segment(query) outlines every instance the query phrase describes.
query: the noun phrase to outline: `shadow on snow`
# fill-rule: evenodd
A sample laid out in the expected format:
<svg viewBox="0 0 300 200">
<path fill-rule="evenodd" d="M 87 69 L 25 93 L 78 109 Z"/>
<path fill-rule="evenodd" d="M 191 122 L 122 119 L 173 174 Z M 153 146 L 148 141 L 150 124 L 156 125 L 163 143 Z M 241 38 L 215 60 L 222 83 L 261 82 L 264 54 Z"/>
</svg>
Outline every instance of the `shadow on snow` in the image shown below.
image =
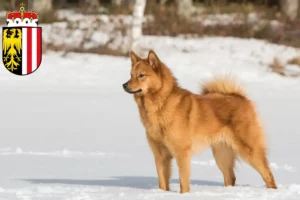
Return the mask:
<svg viewBox="0 0 300 200">
<path fill-rule="evenodd" d="M 99 186 L 122 187 L 126 187 L 142 189 L 150 189 L 157 188 L 158 186 L 158 179 L 155 177 L 133 176 L 119 176 L 115 177 L 110 177 L 105 179 L 97 180 L 90 180 L 68 179 L 22 179 L 22 181 L 26 181 L 35 184 L 58 184 L 79 185 Z M 191 185 L 214 186 L 223 186 L 222 182 L 211 181 L 201 180 L 192 180 L 190 181 Z M 177 179 L 172 179 L 170 184 L 179 184 L 179 180 Z"/>
</svg>

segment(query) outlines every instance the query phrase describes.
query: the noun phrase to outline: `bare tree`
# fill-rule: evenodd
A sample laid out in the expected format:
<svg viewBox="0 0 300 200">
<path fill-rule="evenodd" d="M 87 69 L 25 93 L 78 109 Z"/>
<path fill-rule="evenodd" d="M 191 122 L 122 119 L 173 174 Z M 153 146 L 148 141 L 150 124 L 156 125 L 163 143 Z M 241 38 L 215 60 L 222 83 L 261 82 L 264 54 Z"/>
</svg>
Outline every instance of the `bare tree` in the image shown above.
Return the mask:
<svg viewBox="0 0 300 200">
<path fill-rule="evenodd" d="M 91 7 L 99 7 L 100 5 L 100 4 L 99 0 L 85 0 L 86 4 L 87 4 Z"/>
<path fill-rule="evenodd" d="M 133 11 L 132 31 L 131 34 L 133 41 L 137 40 L 138 39 L 142 36 L 142 25 L 144 17 L 144 13 L 146 5 L 146 0 L 136 0 Z"/>
<path fill-rule="evenodd" d="M 181 17 L 185 18 L 189 18 L 192 14 L 193 13 L 195 8 L 193 6 L 193 0 L 176 0 L 177 12 L 177 14 Z"/>
<path fill-rule="evenodd" d="M 38 13 L 44 13 L 49 12 L 53 9 L 52 0 L 28 0 L 28 9 L 33 10 Z"/>
<path fill-rule="evenodd" d="M 10 3 L 11 8 L 14 10 L 15 10 L 16 4 L 16 0 L 11 0 Z"/>
<path fill-rule="evenodd" d="M 286 16 L 291 20 L 295 20 L 297 18 L 299 7 L 299 0 L 280 0 L 280 4 L 282 13 Z"/>
<path fill-rule="evenodd" d="M 120 6 L 121 5 L 123 0 L 112 0 L 112 4 L 116 6 Z"/>
<path fill-rule="evenodd" d="M 87 4 L 88 12 L 95 12 L 95 11 L 97 12 L 99 10 L 100 4 L 99 0 L 85 0 L 86 6 Z"/>
<path fill-rule="evenodd" d="M 160 2 L 160 5 L 162 5 L 166 4 L 168 0 L 160 0 L 159 4 Z"/>
<path fill-rule="evenodd" d="M 135 0 L 135 3 L 133 8 L 132 23 L 131 32 L 130 30 L 131 36 L 129 46 L 128 46 L 130 50 L 133 50 L 141 53 L 141 49 L 140 48 L 137 44 L 137 42 L 142 36 L 142 26 L 144 18 L 144 13 L 146 5 L 146 0 Z"/>
<path fill-rule="evenodd" d="M 114 6 L 118 6 L 125 5 L 130 8 L 134 6 L 135 2 L 135 0 L 111 0 L 111 2 Z"/>
</svg>

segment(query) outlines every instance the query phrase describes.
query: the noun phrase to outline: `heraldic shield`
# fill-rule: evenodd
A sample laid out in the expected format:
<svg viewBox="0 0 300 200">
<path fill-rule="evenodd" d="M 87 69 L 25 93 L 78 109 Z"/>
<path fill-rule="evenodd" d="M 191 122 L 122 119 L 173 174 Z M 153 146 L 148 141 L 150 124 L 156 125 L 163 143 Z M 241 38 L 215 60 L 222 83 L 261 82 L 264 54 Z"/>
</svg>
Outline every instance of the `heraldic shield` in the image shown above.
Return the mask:
<svg viewBox="0 0 300 200">
<path fill-rule="evenodd" d="M 41 62 L 42 54 L 41 48 L 42 44 L 41 33 L 42 32 L 41 27 L 23 27 L 25 28 L 17 27 L 3 27 L 2 35 L 3 35 L 2 43 L 3 61 L 5 67 L 11 72 L 17 75 L 26 75 L 30 74 L 36 70 L 40 66 Z"/>
<path fill-rule="evenodd" d="M 42 59 L 42 28 L 37 26 L 38 24 L 38 15 L 32 11 L 25 11 L 24 4 L 21 4 L 20 11 L 9 12 L 6 19 L 7 27 L 3 27 L 2 32 L 2 57 L 3 63 L 6 69 L 14 74 L 19 75 L 27 75 L 32 73 L 36 71 L 39 67 L 41 63 Z"/>
</svg>

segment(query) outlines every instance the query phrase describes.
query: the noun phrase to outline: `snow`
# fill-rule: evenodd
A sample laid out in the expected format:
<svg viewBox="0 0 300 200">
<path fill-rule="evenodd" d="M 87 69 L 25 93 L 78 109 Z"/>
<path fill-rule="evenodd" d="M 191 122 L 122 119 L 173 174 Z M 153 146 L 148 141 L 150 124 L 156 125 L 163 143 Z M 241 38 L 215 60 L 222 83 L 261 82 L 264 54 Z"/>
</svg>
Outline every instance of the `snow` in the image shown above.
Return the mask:
<svg viewBox="0 0 300 200">
<path fill-rule="evenodd" d="M 139 42 L 142 50 L 141 54 L 145 56 L 150 48 L 155 50 L 159 56 L 171 69 L 181 85 L 193 92 L 199 92 L 201 83 L 211 78 L 216 74 L 233 73 L 238 77 L 249 95 L 256 104 L 268 137 L 269 161 L 279 188 L 278 190 L 266 189 L 264 183 L 258 173 L 248 165 L 242 162 L 238 163 L 236 170 L 237 186 L 224 188 L 222 175 L 217 167 L 209 149 L 192 158 L 191 193 L 179 194 L 178 168 L 173 161 L 173 173 L 170 193 L 158 190 L 157 177 L 154 161 L 145 137 L 145 133 L 140 121 L 137 107 L 132 96 L 123 91 L 122 84 L 129 79 L 130 69 L 130 61 L 128 57 L 116 57 L 100 55 L 70 53 L 66 55 L 59 52 L 48 52 L 44 55 L 40 68 L 32 75 L 21 77 L 9 73 L 4 67 L 0 68 L 1 113 L 0 118 L 0 200 L 36 200 L 129 199 L 163 199 L 244 200 L 268 200 L 275 199 L 296 200 L 300 199 L 299 147 L 300 89 L 300 79 L 284 77 L 270 71 L 268 66 L 275 57 L 285 62 L 299 53 L 298 49 L 270 44 L 263 41 L 231 38 L 210 38 L 192 39 L 146 36 Z"/>
</svg>

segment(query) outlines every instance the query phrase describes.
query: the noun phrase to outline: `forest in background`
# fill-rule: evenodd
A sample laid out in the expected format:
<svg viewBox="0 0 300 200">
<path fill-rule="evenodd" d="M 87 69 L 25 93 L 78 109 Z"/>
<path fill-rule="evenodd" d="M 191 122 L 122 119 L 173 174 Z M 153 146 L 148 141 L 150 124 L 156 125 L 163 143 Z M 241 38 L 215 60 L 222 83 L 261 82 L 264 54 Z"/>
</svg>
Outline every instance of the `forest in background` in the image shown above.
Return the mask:
<svg viewBox="0 0 300 200">
<path fill-rule="evenodd" d="M 175 37 L 198 38 L 206 36 L 252 38 L 265 40 L 269 42 L 296 47 L 300 47 L 300 18 L 299 14 L 300 0 L 182 0 L 0 0 L 1 9 L 5 12 L 12 10 L 18 10 L 21 2 L 26 3 L 26 9 L 33 10 L 39 13 L 39 18 L 40 24 L 47 25 L 48 31 L 53 35 L 60 35 L 66 32 L 59 23 L 68 23 L 64 28 L 68 30 L 68 34 L 64 37 L 72 37 L 76 32 L 81 31 L 82 36 L 78 45 L 74 47 L 64 44 L 55 45 L 54 38 L 44 41 L 46 43 L 45 48 L 58 50 L 100 53 L 116 55 L 127 55 L 128 51 L 133 47 L 134 41 L 138 39 L 143 35 L 168 36 Z M 84 28 L 80 24 L 84 22 L 91 25 Z M 101 39 L 92 40 L 98 34 Z M 0 22 L 5 23 L 5 14 Z M 73 16 L 81 14 L 79 18 Z M 86 43 L 93 43 L 87 46 Z"/>
</svg>

